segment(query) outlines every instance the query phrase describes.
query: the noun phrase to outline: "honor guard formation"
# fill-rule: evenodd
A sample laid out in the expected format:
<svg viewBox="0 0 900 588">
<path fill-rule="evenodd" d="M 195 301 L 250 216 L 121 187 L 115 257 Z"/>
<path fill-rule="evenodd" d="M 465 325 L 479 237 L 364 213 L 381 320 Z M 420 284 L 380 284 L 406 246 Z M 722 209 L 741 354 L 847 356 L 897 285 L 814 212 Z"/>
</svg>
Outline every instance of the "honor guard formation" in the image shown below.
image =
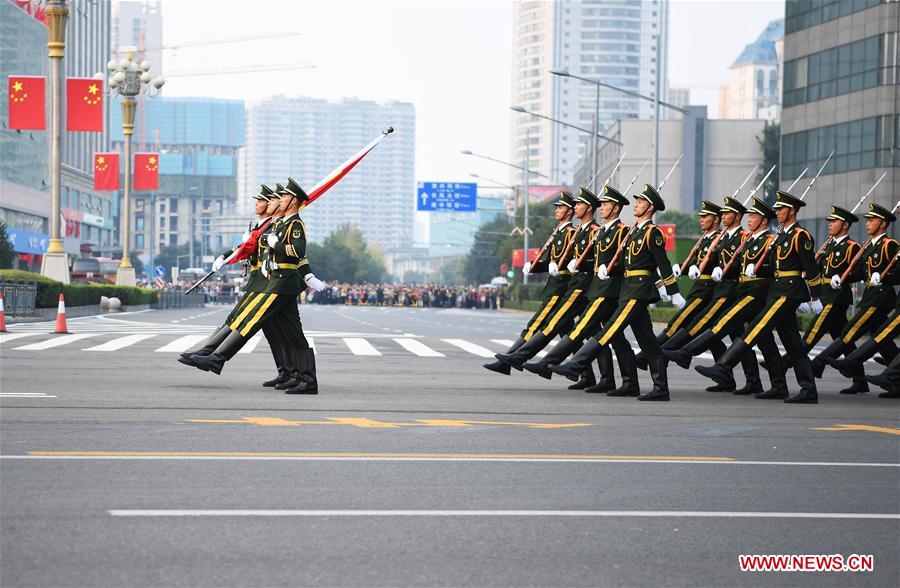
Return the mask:
<svg viewBox="0 0 900 588">
<path fill-rule="evenodd" d="M 483 367 L 508 376 L 513 368 L 551 379 L 555 373 L 575 382 L 568 387 L 611 396 L 632 396 L 643 401 L 669 401 L 667 370 L 669 362 L 687 370 L 697 355 L 709 351 L 716 363 L 694 369 L 713 382 L 706 390 L 802 404 L 818 403 L 816 380 L 829 364 L 851 381 L 841 394 L 868 393 L 870 383 L 884 389 L 880 398 L 900 398 L 900 357 L 894 340 L 900 330 L 900 311 L 895 287 L 900 281 L 897 269 L 899 243 L 885 235 L 897 212 L 871 202 L 864 216 L 868 239 L 862 246 L 847 237 L 851 225 L 860 220 L 852 211 L 833 205 L 828 219 L 829 239 L 817 250 L 811 234 L 797 223 L 797 214 L 806 202 L 786 191 L 778 191 L 773 206 L 754 196 L 773 169 L 742 203 L 736 197 L 741 188 L 720 204 L 704 200 L 698 213 L 702 234 L 682 263 L 673 266 L 667 258 L 663 233 L 652 221 L 653 214 L 666 208 L 659 191 L 649 184 L 633 197 L 634 224 L 629 228 L 618 217 L 630 200 L 607 184 L 596 194 L 583 186 L 576 197 L 564 190 L 555 204 L 556 227 L 534 259 L 523 267 L 524 274 L 549 273 L 540 306 L 511 347 Z M 678 310 L 661 333 L 654 336 L 648 306 L 669 299 Z M 888 368 L 878 375 L 866 374 L 863 363 L 877 355 Z M 854 315 L 847 317 L 853 301 L 852 286 L 858 283 L 866 287 Z M 649 370 L 653 389 L 641 393 L 636 370 Z M 680 293 L 676 281 L 684 272 L 693 283 L 685 299 Z M 799 331 L 797 312 L 812 313 L 815 317 L 803 334 Z M 800 390 L 789 391 L 785 372 L 792 367 Z M 623 332 L 629 327 L 641 351 L 636 356 Z M 827 332 L 833 342 L 816 355 L 814 347 Z M 733 372 L 739 364 L 744 374 L 745 386 L 738 388 Z M 561 338 L 542 359 L 534 359 L 557 335 Z M 765 390 L 760 375 L 760 365 L 767 373 L 771 387 Z M 621 385 L 616 385 L 614 363 L 621 375 Z M 786 353 L 782 355 L 775 340 L 776 332 Z M 596 359 L 599 381 L 591 365 Z M 756 347 L 764 360 L 757 362 Z"/>
</svg>

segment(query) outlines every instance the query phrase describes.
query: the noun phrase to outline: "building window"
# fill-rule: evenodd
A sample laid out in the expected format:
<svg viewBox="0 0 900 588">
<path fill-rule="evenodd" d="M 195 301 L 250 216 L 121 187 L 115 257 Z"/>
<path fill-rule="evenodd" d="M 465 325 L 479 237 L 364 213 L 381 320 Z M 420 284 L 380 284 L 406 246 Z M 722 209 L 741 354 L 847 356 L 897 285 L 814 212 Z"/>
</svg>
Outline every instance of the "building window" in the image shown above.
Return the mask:
<svg viewBox="0 0 900 588">
<path fill-rule="evenodd" d="M 144 235 L 140 233 L 135 235 L 135 248 L 138 249 L 144 249 Z"/>
<path fill-rule="evenodd" d="M 896 0 L 790 0 L 785 3 L 785 33 L 787 34 L 811 27 L 863 10 L 870 8 L 879 4 Z"/>
</svg>

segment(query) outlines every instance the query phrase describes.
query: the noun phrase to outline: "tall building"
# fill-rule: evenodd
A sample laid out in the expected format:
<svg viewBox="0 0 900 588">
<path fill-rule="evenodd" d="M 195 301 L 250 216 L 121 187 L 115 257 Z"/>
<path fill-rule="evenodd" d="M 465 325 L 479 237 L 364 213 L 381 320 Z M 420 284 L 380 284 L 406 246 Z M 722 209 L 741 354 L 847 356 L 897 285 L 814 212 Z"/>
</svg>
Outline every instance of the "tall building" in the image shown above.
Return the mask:
<svg viewBox="0 0 900 588">
<path fill-rule="evenodd" d="M 476 212 L 429 212 L 429 256 L 434 257 L 463 254 L 470 251 L 474 242 L 476 232 L 486 224 L 500 217 L 508 216 L 509 197 L 505 195 L 478 195 L 477 200 Z"/>
<path fill-rule="evenodd" d="M 162 246 L 189 243 L 192 237 L 200 244 L 189 267 L 196 267 L 211 263 L 209 257 L 217 255 L 228 245 L 236 241 L 246 227 L 247 218 L 237 215 L 238 182 L 237 177 L 237 153 L 245 142 L 245 114 L 243 101 L 211 98 L 187 97 L 161 97 L 143 102 L 144 114 L 138 119 L 135 135 L 145 134 L 152 139 L 144 148 L 159 153 L 159 190 L 155 192 L 132 192 L 134 200 L 133 249 L 146 260 Z M 113 108 L 111 134 L 114 150 L 122 151 L 123 145 L 120 108 Z M 142 150 L 136 144 L 135 151 Z"/>
<path fill-rule="evenodd" d="M 662 0 L 606 0 L 548 1 L 530 0 L 515 3 L 513 29 L 512 99 L 514 104 L 531 111 L 591 130 L 597 106 L 597 85 L 551 74 L 550 70 L 562 70 L 648 96 L 656 96 L 657 65 L 656 60 L 658 32 L 662 32 L 661 60 L 662 98 L 666 96 L 665 90 L 668 54 L 669 2 Z M 577 163 L 589 146 L 590 134 L 525 114 L 514 114 L 513 119 L 511 152 L 512 162 L 524 163 L 527 139 L 532 168 L 549 177 L 552 183 L 568 183 Z M 619 119 L 652 117 L 653 104 L 610 89 L 600 89 L 599 128 L 603 129 Z"/>
<path fill-rule="evenodd" d="M 154 72 L 165 72 L 163 65 L 162 12 L 161 0 L 117 0 L 112 3 L 113 35 L 112 43 L 113 49 L 117 51 L 125 47 L 135 47 L 143 59 L 151 60 Z"/>
<path fill-rule="evenodd" d="M 900 91 L 898 38 L 900 34 L 900 2 L 884 0 L 861 0 L 854 2 L 838 1 L 786 2 L 784 53 L 784 97 L 781 132 L 781 184 L 782 190 L 807 167 L 812 177 L 833 150 L 834 155 L 806 198 L 808 205 L 800 210 L 800 217 L 819 241 L 826 236 L 826 218 L 832 204 L 851 208 L 883 172 L 886 176 L 870 199 L 891 209 L 900 193 Z M 854 237 L 862 237 L 862 222 L 854 228 Z"/>
<path fill-rule="evenodd" d="M 729 81 L 720 87 L 719 118 L 764 119 L 777 122 L 780 116 L 784 34 L 784 18 L 771 21 L 753 43 L 748 44 L 729 69 Z"/>
<path fill-rule="evenodd" d="M 368 243 L 376 244 L 386 251 L 392 248 L 408 246 L 413 239 L 415 196 L 415 113 L 413 104 L 394 101 L 380 103 L 350 98 L 334 101 L 306 97 L 294 98 L 278 96 L 248 106 L 246 149 L 244 155 L 243 194 L 255 194 L 262 182 L 273 188 L 275 182 L 284 183 L 289 175 L 305 188 L 310 188 L 369 142 L 385 127 L 393 126 L 395 131 L 322 198 L 304 210 L 303 215 L 311 240 L 320 242 L 344 223 L 352 223 L 363 232 Z"/>
<path fill-rule="evenodd" d="M 4 82 L 0 90 L 0 221 L 7 225 L 14 236 L 14 250 L 19 254 L 15 262 L 17 267 L 38 271 L 49 241 L 50 191 L 49 166 L 49 103 L 50 91 L 48 78 L 47 89 L 47 131 L 18 131 L 8 129 L 8 89 Z M 115 241 L 116 193 L 93 191 L 93 153 L 108 148 L 108 136 L 104 133 L 67 132 L 63 126 L 61 149 L 61 234 L 64 249 L 71 260 L 80 255 L 81 249 L 109 246 Z M 47 29 L 41 18 L 41 7 L 36 3 L 0 0 L 0 70 L 5 73 L 49 77 L 49 59 L 47 55 Z M 69 0 L 64 64 L 66 77 L 93 77 L 96 72 L 105 72 L 110 53 L 110 7 L 108 3 L 85 0 Z"/>
</svg>

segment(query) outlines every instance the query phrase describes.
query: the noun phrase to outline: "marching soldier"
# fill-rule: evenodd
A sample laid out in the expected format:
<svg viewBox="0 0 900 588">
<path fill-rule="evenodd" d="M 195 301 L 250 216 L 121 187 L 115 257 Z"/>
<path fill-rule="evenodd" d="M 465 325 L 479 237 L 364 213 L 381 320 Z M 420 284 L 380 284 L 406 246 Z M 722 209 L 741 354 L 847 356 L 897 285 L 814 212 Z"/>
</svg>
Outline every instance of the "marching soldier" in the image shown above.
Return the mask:
<svg viewBox="0 0 900 588">
<path fill-rule="evenodd" d="M 587 303 L 586 292 L 590 286 L 593 275 L 593 259 L 588 260 L 584 267 L 574 270 L 573 262 L 586 252 L 590 251 L 599 228 L 593 217 L 594 212 L 600 205 L 599 198 L 589 190 L 582 187 L 575 199 L 574 214 L 582 221 L 573 236 L 567 252 L 563 253 L 560 263 L 566 263 L 566 269 L 571 275 L 566 293 L 562 297 L 562 303 L 556 311 L 528 341 L 512 353 L 495 354 L 497 359 L 519 370 L 523 369 L 524 363 L 535 356 L 539 352 L 558 334 L 570 328 L 574 318 L 582 313 Z M 592 380 L 589 385 L 594 385 Z"/>
<path fill-rule="evenodd" d="M 839 370 L 844 377 L 853 378 L 863 371 L 863 363 L 878 352 L 890 356 L 894 339 L 900 335 L 900 302 L 893 313 L 876 331 L 876 335 L 859 346 L 856 350 L 842 358 L 827 358 L 826 363 Z M 900 354 L 896 354 L 893 360 L 881 375 L 866 376 L 866 380 L 883 388 L 888 391 L 878 395 L 882 398 L 900 398 Z"/>
<path fill-rule="evenodd" d="M 776 193 L 775 211 L 780 227 L 774 241 L 761 255 L 765 260 L 770 254 L 775 256 L 775 280 L 770 288 L 764 308 L 752 319 L 741 337 L 736 339 L 714 366 L 697 366 L 696 371 L 722 384 L 727 381 L 733 368 L 742 356 L 758 344 L 761 335 L 769 334 L 775 328 L 788 354 L 795 356 L 794 371 L 801 388 L 799 393 L 783 400 L 788 403 L 817 403 L 818 397 L 811 362 L 805 353 L 797 322 L 796 311 L 805 302 L 816 315 L 822 311 L 822 305 L 819 300 L 820 280 L 819 269 L 814 257 L 813 240 L 809 233 L 796 223 L 797 211 L 806 203 L 786 192 L 780 192 Z M 748 263 L 743 275 L 751 279 L 757 277 L 756 268 L 761 266 L 761 261 L 754 264 Z"/>
<path fill-rule="evenodd" d="M 652 223 L 653 213 L 665 210 L 665 202 L 651 185 L 644 185 L 643 191 L 635 196 L 634 213 L 636 222 L 623 244 L 624 258 L 624 278 L 619 297 L 618 307 L 598 337 L 587 339 L 581 349 L 565 364 L 551 366 L 551 370 L 572 379 L 581 373 L 587 363 L 599 353 L 599 347 L 606 347 L 626 326 L 630 326 L 641 349 L 646 355 L 653 384 L 652 392 L 638 396 L 638 400 L 653 401 L 669 401 L 666 367 L 666 360 L 662 357 L 659 344 L 654 334 L 648 308 L 649 304 L 660 301 L 660 291 L 666 291 L 677 308 L 684 308 L 685 301 L 678 290 L 678 286 L 665 250 L 665 239 L 661 230 Z M 610 271 L 618 260 L 618 253 L 608 265 L 599 265 L 596 275 L 602 280 L 610 280 Z M 656 274 L 661 278 L 663 284 L 657 292 Z"/>
<path fill-rule="evenodd" d="M 541 294 L 542 302 L 540 308 L 533 315 L 520 335 L 506 353 L 513 353 L 533 336 L 539 329 L 546 318 L 553 315 L 568 287 L 569 272 L 559 272 L 558 267 L 562 257 L 568 247 L 575 232 L 572 222 L 575 202 L 569 192 L 561 191 L 560 197 L 554 204 L 554 212 L 558 225 L 551 234 L 533 265 L 530 261 L 526 261 L 522 272 L 527 275 L 535 273 L 551 272 Z M 483 365 L 487 369 L 505 375 L 510 375 L 510 364 L 497 360 Z"/>
<path fill-rule="evenodd" d="M 297 309 L 297 296 L 307 286 L 320 291 L 325 285 L 315 277 L 305 256 L 306 241 L 305 228 L 298 215 L 299 205 L 309 197 L 294 180 L 289 178 L 287 184 L 280 192 L 280 209 L 284 215 L 281 221 L 276 223 L 265 239 L 268 249 L 261 272 L 269 278 L 265 290 L 250 297 L 230 326 L 231 332 L 211 355 L 194 359 L 199 367 L 219 374 L 227 361 L 258 331 L 267 320 L 275 320 L 281 332 L 283 345 L 288 349 L 292 370 L 296 375 L 297 384 L 284 390 L 290 394 L 317 394 L 315 358 L 303 333 Z"/>
<path fill-rule="evenodd" d="M 866 218 L 866 230 L 870 237 L 858 258 L 850 262 L 852 266 L 847 276 L 836 273 L 830 278 L 830 289 L 839 290 L 846 284 L 856 281 L 865 281 L 866 288 L 856 314 L 849 321 L 835 340 L 813 360 L 813 369 L 816 377 L 822 377 L 827 358 L 834 358 L 852 350 L 851 346 L 859 337 L 868 332 L 874 336 L 878 326 L 882 324 L 897 304 L 897 295 L 893 285 L 900 283 L 896 272 L 889 274 L 882 280 L 882 274 L 900 248 L 897 241 L 886 236 L 886 228 L 897 219 L 892 212 L 875 203 L 870 203 L 868 212 L 864 214 Z M 842 392 L 847 393 L 865 392 L 856 383 L 864 374 L 863 369 L 853 369 L 854 386 Z M 886 360 L 891 361 L 897 353 L 896 347 L 891 340 L 885 343 Z"/>
<path fill-rule="evenodd" d="M 677 349 L 663 348 L 663 354 L 667 360 L 676 362 L 682 368 L 689 369 L 692 358 L 716 345 L 726 348 L 721 340 L 727 335 L 733 340 L 746 329 L 748 322 L 764 308 L 770 284 L 774 275 L 774 257 L 762 257 L 774 237 L 768 233 L 768 223 L 776 217 L 774 210 L 759 198 L 753 198 L 753 202 L 746 214 L 749 231 L 724 267 L 718 267 L 714 272 L 720 284 L 724 275 L 730 275 L 732 267 L 744 268 L 748 265 L 761 262 L 754 278 L 741 275 L 732 297 L 729 292 L 722 298 L 732 302 L 724 308 L 712 324 Z M 739 390 L 731 389 L 734 395 L 756 394 L 757 399 L 786 398 L 788 394 L 783 369 L 778 362 L 779 351 L 771 333 L 760 333 L 757 343 L 765 357 L 773 360 L 768 368 L 772 389 L 764 391 L 757 371 L 747 372 L 747 385 Z M 746 359 L 749 355 L 756 368 L 756 358 L 749 349 L 740 360 L 746 366 Z"/>
<path fill-rule="evenodd" d="M 620 267 L 612 269 L 609 280 L 601 280 L 595 275 L 599 265 L 608 265 L 626 237 L 629 228 L 618 219 L 622 208 L 629 203 L 627 198 L 616 190 L 605 185 L 600 198 L 599 214 L 603 222 L 584 257 L 575 259 L 569 265 L 570 272 L 588 272 L 593 277 L 585 294 L 586 306 L 574 329 L 564 336 L 542 360 L 523 364 L 526 370 L 549 379 L 553 375 L 549 365 L 562 363 L 569 355 L 579 349 L 586 338 L 597 334 L 617 308 L 623 272 Z M 612 341 L 611 345 L 615 350 L 624 384 L 618 391 L 624 394 L 638 396 L 639 390 L 634 355 L 630 344 L 621 332 Z M 604 347 L 597 358 L 601 376 L 600 382 L 585 389 L 587 393 L 611 393 L 616 391 L 612 353 L 609 347 Z"/>
</svg>

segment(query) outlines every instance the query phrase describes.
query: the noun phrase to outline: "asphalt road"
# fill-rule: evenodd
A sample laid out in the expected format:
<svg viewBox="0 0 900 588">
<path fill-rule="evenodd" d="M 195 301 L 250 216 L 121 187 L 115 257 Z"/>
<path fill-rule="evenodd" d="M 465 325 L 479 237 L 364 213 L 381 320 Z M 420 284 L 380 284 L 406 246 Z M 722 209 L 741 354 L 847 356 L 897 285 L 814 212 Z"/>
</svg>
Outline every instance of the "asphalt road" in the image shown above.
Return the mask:
<svg viewBox="0 0 900 588">
<path fill-rule="evenodd" d="M 228 307 L 132 313 L 69 320 L 71 336 L 50 335 L 47 323 L 15 324 L 0 339 L 0 583 L 4 586 L 595 586 L 900 586 L 900 403 L 869 395 L 838 396 L 846 382 L 830 368 L 819 382 L 820 404 L 806 407 L 702 391 L 708 382 L 694 373 L 670 366 L 671 403 L 648 403 L 566 390 L 566 382 L 517 373 L 505 378 L 481 368 L 488 354 L 503 350 L 528 318 L 524 314 L 484 311 L 303 306 L 300 313 L 317 349 L 320 395 L 292 397 L 258 385 L 274 371 L 266 341 L 254 341 L 217 376 L 176 363 L 177 351 L 193 346 L 225 318 Z M 875 556 L 872 572 L 741 572 L 741 554 L 859 554 Z"/>
</svg>

